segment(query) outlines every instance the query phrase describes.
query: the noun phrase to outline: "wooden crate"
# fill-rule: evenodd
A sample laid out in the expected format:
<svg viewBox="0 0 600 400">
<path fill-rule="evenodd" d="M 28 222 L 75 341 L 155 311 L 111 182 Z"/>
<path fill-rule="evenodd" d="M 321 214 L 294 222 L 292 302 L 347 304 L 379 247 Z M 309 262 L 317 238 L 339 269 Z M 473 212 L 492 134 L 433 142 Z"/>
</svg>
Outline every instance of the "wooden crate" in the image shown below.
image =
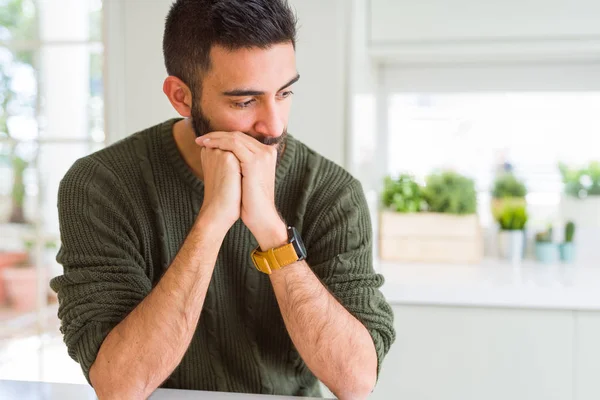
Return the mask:
<svg viewBox="0 0 600 400">
<path fill-rule="evenodd" d="M 469 264 L 482 262 L 483 254 L 483 238 L 478 216 L 474 215 L 459 216 L 455 215 L 435 213 L 415 213 L 407 214 L 384 211 L 380 215 L 380 239 L 379 256 L 382 261 L 413 262 L 467 263 Z"/>
</svg>

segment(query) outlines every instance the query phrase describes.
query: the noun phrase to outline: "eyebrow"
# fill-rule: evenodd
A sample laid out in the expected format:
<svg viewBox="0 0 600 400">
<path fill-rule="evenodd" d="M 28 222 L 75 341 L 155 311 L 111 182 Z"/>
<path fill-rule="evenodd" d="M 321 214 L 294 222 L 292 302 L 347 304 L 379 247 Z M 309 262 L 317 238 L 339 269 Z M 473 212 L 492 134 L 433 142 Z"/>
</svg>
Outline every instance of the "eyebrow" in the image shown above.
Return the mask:
<svg viewBox="0 0 600 400">
<path fill-rule="evenodd" d="M 266 93 L 263 91 L 251 90 L 239 89 L 235 89 L 237 90 L 226 91 L 222 93 L 225 96 L 239 97 L 246 96 L 260 96 Z M 277 92 L 287 88 L 295 83 L 300 79 L 300 75 L 298 73 L 294 78 L 280 88 L 279 88 Z"/>
</svg>

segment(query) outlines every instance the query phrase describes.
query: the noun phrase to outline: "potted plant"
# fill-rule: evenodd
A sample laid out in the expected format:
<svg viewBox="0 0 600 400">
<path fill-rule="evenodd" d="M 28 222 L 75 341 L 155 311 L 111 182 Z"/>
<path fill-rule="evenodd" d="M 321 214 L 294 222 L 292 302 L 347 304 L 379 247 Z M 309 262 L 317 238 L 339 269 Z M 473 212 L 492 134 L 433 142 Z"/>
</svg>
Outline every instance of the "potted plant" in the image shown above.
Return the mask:
<svg viewBox="0 0 600 400">
<path fill-rule="evenodd" d="M 389 176 L 385 178 L 382 196 L 382 200 L 384 207 L 400 213 L 417 212 L 421 211 L 424 207 L 424 201 L 422 197 L 422 190 L 420 186 L 416 181 L 413 176 L 406 174 L 402 174 L 398 178 L 394 179 Z"/>
<path fill-rule="evenodd" d="M 516 177 L 514 173 L 509 171 L 499 174 L 495 179 L 491 194 L 492 198 L 491 204 L 492 214 L 497 221 L 499 219 L 506 206 L 525 207 L 526 205 L 526 201 L 527 189 L 525 183 Z"/>
<path fill-rule="evenodd" d="M 35 252 L 33 240 L 26 240 L 25 245 L 28 256 L 23 260 L 5 268 L 2 272 L 6 293 L 7 300 L 11 307 L 20 312 L 27 312 L 35 309 L 37 300 L 37 284 L 38 280 L 37 275 Z M 55 241 L 46 241 L 44 245 L 45 250 L 55 249 L 57 247 Z M 42 261 L 43 267 L 47 266 Z"/>
<path fill-rule="evenodd" d="M 600 228 L 600 162 L 596 161 L 582 167 L 575 167 L 569 166 L 563 163 L 559 163 L 559 169 L 561 173 L 564 186 L 564 192 L 561 200 L 560 209 L 562 218 L 572 222 L 579 227 Z"/>
<path fill-rule="evenodd" d="M 567 263 L 572 263 L 574 259 L 575 253 L 575 247 L 573 241 L 575 230 L 575 226 L 574 222 L 570 221 L 565 225 L 565 234 L 563 243 L 561 243 L 559 247 L 560 257 L 561 261 Z"/>
<path fill-rule="evenodd" d="M 0 307 L 6 303 L 6 295 L 4 277 L 3 270 L 9 267 L 26 262 L 28 259 L 28 253 L 24 251 L 5 251 L 0 253 Z"/>
<path fill-rule="evenodd" d="M 535 251 L 536 259 L 540 262 L 546 264 L 550 264 L 556 262 L 558 255 L 558 251 L 557 247 L 553 241 L 553 230 L 552 226 L 548 226 L 546 230 L 536 233 L 535 238 Z"/>
<path fill-rule="evenodd" d="M 433 212 L 458 215 L 475 215 L 477 208 L 477 196 L 474 181 L 453 171 L 445 171 L 445 172 L 429 175 L 426 179 L 426 185 L 423 191 L 423 194 L 426 201 L 428 211 Z"/>
<path fill-rule="evenodd" d="M 479 263 L 483 256 L 483 242 L 478 218 L 476 214 L 477 197 L 473 181 L 454 172 L 448 171 L 427 176 L 425 186 L 420 186 L 412 176 L 404 175 L 395 180 L 387 176 L 382 197 L 383 209 L 380 216 L 380 246 L 379 257 L 384 261 L 464 263 Z"/>
<path fill-rule="evenodd" d="M 524 229 L 528 219 L 528 215 L 525 206 L 506 203 L 498 216 L 497 221 L 500 227 L 500 232 L 498 237 L 499 247 L 499 253 L 502 258 L 515 262 L 520 262 L 523 258 L 525 239 Z"/>
</svg>

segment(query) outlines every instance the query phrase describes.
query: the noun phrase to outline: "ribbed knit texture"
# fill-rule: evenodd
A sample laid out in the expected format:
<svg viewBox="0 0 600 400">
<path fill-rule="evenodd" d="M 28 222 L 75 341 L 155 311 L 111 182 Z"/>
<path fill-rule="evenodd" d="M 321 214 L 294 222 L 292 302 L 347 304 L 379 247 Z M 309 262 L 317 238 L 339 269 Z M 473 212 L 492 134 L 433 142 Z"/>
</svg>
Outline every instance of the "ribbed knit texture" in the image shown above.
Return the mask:
<svg viewBox="0 0 600 400">
<path fill-rule="evenodd" d="M 203 202 L 203 184 L 186 165 L 178 150 L 172 134 L 174 119 L 130 136 L 98 152 L 78 160 L 61 181 L 58 198 L 58 206 L 62 244 L 56 260 L 64 266 L 64 274 L 51 280 L 51 286 L 58 294 L 61 329 L 70 356 L 80 364 L 88 382 L 90 368 L 106 335 L 149 294 L 173 260 L 192 226 Z M 286 330 L 269 277 L 255 269 L 249 256 L 258 243 L 240 219 L 228 232 L 222 246 L 194 337 L 181 363 L 162 386 L 168 388 L 310 396 L 321 396 L 318 381 L 301 359 Z M 379 291 L 384 278 L 373 271 L 371 225 L 367 205 L 360 183 L 338 166 L 322 157 L 290 136 L 276 173 L 276 205 L 286 222 L 298 229 L 308 249 L 307 263 L 346 309 L 367 327 L 375 343 L 379 366 L 395 337 L 392 310 Z"/>
</svg>

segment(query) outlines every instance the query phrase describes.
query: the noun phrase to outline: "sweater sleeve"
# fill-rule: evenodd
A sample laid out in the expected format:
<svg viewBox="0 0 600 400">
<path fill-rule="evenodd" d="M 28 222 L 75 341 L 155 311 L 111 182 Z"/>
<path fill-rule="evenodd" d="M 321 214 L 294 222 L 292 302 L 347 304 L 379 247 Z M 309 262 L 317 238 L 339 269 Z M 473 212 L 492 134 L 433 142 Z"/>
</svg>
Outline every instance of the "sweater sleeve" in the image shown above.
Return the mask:
<svg viewBox="0 0 600 400">
<path fill-rule="evenodd" d="M 382 275 L 375 273 L 372 260 L 372 229 L 368 206 L 360 182 L 354 180 L 335 197 L 333 204 L 323 210 L 308 237 L 307 248 L 307 262 L 324 284 L 343 306 L 367 328 L 373 340 L 377 355 L 377 374 L 379 377 L 382 362 L 395 338 L 392 309 L 379 289 L 385 283 Z"/>
<path fill-rule="evenodd" d="M 102 343 L 110 331 L 138 305 L 151 290 L 151 283 L 144 271 L 144 261 L 138 250 L 139 246 L 132 223 L 132 212 L 114 174 L 100 163 L 88 157 L 77 161 L 61 181 L 58 194 L 58 208 L 61 239 L 61 246 L 56 259 L 63 267 L 63 274 L 51 280 L 50 287 L 58 293 L 59 305 L 58 316 L 61 321 L 61 330 L 70 356 L 79 363 L 90 385 L 89 371 L 95 360 Z"/>
</svg>

